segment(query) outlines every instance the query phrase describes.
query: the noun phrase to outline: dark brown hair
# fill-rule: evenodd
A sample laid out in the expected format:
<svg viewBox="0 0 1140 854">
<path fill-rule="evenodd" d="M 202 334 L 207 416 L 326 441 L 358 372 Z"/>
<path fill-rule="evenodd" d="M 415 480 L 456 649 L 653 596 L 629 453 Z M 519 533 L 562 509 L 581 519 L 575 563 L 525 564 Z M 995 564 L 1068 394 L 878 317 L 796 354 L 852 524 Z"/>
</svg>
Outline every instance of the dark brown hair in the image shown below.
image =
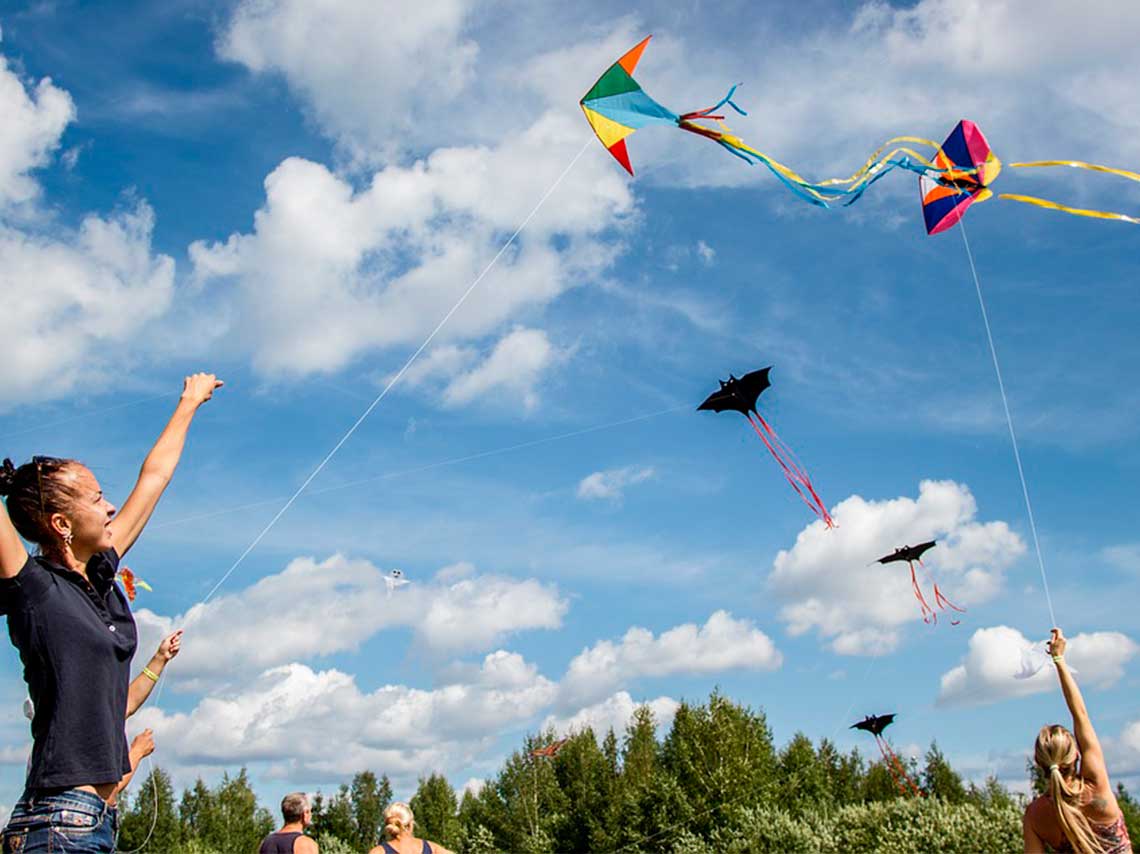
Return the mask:
<svg viewBox="0 0 1140 854">
<path fill-rule="evenodd" d="M 15 467 L 10 459 L 4 459 L 0 471 L 0 496 L 6 496 L 8 514 L 18 533 L 26 540 L 39 546 L 44 553 L 50 555 L 60 551 L 60 538 L 51 525 L 50 518 L 55 513 L 66 513 L 78 497 L 65 475 L 70 467 L 78 464 L 75 460 L 36 455 L 29 463 Z"/>
</svg>

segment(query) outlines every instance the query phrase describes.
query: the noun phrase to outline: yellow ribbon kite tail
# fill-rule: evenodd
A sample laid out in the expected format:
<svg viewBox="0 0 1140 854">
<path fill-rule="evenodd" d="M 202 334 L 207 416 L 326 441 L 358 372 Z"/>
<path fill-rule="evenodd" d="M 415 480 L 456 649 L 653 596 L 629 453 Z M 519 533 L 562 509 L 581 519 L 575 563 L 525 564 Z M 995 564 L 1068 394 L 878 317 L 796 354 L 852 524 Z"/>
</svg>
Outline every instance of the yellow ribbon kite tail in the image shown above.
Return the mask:
<svg viewBox="0 0 1140 854">
<path fill-rule="evenodd" d="M 1105 219 L 1140 224 L 1140 218 L 1120 213 L 1074 208 L 1044 199 L 1016 194 L 999 194 L 999 198 L 1030 204 L 1047 209 L 1056 210 L 1078 216 Z M 1023 168 L 1069 167 L 1110 174 L 1140 183 L 1140 173 L 1081 161 L 1061 160 L 1014 162 L 1010 167 Z"/>
<path fill-rule="evenodd" d="M 1140 218 L 1130 216 L 1120 213 L 1074 208 L 1044 199 L 1016 194 L 999 194 L 998 198 L 1034 205 L 1040 207 L 1063 212 L 1078 216 L 1121 221 L 1140 225 Z"/>
<path fill-rule="evenodd" d="M 936 168 L 928 158 L 906 147 L 899 147 L 892 151 L 884 157 L 880 156 L 888 147 L 902 143 L 911 143 L 928 146 L 936 151 L 941 147 L 937 142 L 920 137 L 906 136 L 899 136 L 886 141 L 873 152 L 862 167 L 850 176 L 846 178 L 834 178 L 816 182 L 815 186 L 828 186 L 859 183 L 870 171 L 875 171 L 897 154 L 904 153 L 914 158 L 923 165 L 932 168 Z"/>
</svg>

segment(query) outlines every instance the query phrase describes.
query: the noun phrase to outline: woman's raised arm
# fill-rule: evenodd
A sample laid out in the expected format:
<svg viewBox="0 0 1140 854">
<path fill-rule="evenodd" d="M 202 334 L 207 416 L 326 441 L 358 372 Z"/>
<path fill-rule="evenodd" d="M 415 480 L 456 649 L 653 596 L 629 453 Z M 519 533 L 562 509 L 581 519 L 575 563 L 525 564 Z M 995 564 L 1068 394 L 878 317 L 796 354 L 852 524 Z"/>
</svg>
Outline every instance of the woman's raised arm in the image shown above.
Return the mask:
<svg viewBox="0 0 1140 854">
<path fill-rule="evenodd" d="M 214 391 L 224 384 L 212 374 L 198 373 L 185 379 L 183 391 L 176 410 L 143 463 L 137 483 L 111 525 L 114 547 L 120 556 L 124 555 L 135 542 L 153 513 L 158 501 L 171 479 L 180 459 L 190 424 L 199 406 L 211 398 Z"/>
<path fill-rule="evenodd" d="M 27 561 L 28 553 L 8 514 L 7 508 L 3 501 L 0 501 L 0 577 L 11 578 L 19 573 Z M 10 459 L 5 459 L 0 468 L 0 496 L 8 496 L 16 471 Z"/>
</svg>

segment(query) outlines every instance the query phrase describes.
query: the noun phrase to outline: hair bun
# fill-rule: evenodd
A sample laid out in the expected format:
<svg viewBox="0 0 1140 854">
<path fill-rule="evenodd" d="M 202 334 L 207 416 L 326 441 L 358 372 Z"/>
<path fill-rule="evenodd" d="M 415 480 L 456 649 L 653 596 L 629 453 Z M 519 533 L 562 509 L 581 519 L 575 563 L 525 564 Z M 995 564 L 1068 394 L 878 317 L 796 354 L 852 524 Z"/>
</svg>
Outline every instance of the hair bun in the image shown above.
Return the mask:
<svg viewBox="0 0 1140 854">
<path fill-rule="evenodd" d="M 15 482 L 17 469 L 13 464 L 11 459 L 5 458 L 0 466 L 0 496 L 6 496 L 10 494 Z"/>
</svg>

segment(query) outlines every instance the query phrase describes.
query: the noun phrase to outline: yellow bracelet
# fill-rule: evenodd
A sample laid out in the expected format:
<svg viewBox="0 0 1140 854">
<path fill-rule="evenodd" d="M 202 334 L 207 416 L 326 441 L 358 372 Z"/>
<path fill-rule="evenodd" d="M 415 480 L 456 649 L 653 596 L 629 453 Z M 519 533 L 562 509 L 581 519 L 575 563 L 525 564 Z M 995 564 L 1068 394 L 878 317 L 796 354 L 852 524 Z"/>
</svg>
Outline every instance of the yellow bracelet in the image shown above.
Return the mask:
<svg viewBox="0 0 1140 854">
<path fill-rule="evenodd" d="M 152 682 L 157 683 L 160 677 L 152 671 L 147 667 L 142 668 L 142 675 L 150 679 Z"/>
<path fill-rule="evenodd" d="M 1060 663 L 1064 661 L 1064 657 L 1061 655 L 1053 655 L 1051 660 L 1055 663 Z"/>
</svg>

